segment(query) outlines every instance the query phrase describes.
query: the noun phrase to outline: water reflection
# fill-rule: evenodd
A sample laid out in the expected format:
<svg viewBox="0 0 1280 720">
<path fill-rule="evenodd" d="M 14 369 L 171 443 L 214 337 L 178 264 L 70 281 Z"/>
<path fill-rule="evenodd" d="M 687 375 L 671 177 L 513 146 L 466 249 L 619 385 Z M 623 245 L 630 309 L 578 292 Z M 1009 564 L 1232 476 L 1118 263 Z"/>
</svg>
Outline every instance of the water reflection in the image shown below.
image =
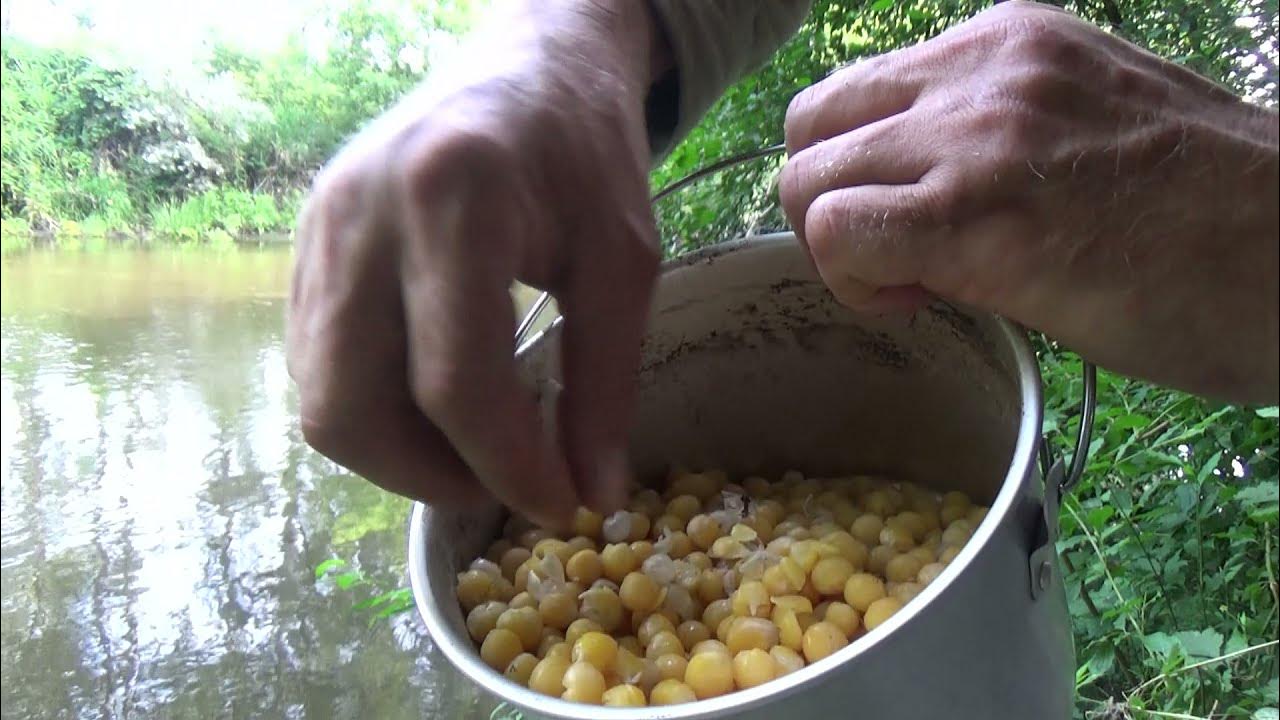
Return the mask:
<svg viewBox="0 0 1280 720">
<path fill-rule="evenodd" d="M 314 579 L 314 565 L 335 554 L 352 560 L 388 588 L 402 564 L 405 504 L 342 472 L 307 449 L 296 426 L 296 401 L 284 370 L 281 317 L 289 260 L 283 249 L 230 253 L 116 249 L 90 254 L 35 252 L 4 259 L 0 441 L 3 712 L 4 718 L 227 717 L 485 717 L 492 703 L 450 669 L 408 619 L 370 626 L 351 609 L 352 597 Z"/>
</svg>

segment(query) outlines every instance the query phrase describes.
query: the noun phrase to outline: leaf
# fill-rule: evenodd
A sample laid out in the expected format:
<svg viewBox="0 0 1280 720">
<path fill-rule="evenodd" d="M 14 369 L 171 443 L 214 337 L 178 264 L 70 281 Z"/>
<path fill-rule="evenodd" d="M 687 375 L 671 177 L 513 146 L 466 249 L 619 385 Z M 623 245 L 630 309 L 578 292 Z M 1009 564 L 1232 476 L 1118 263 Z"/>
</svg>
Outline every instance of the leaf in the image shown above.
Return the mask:
<svg viewBox="0 0 1280 720">
<path fill-rule="evenodd" d="M 1115 651 L 1114 646 L 1109 646 L 1101 649 L 1090 657 L 1087 664 L 1090 673 L 1096 677 L 1103 676 L 1111 672 L 1115 662 Z"/>
<path fill-rule="evenodd" d="M 1112 502 L 1123 514 L 1128 515 L 1132 512 L 1132 499 L 1127 488 L 1117 488 L 1111 495 Z"/>
<path fill-rule="evenodd" d="M 323 561 L 316 566 L 315 571 L 315 576 L 318 580 L 325 575 L 329 570 L 345 566 L 347 561 L 335 557 Z"/>
<path fill-rule="evenodd" d="M 1280 482 L 1272 481 L 1262 483 L 1243 489 L 1235 495 L 1236 499 L 1245 505 L 1251 507 L 1266 504 L 1275 504 L 1280 502 Z"/>
<path fill-rule="evenodd" d="M 1141 640 L 1143 646 L 1149 651 L 1161 659 L 1167 658 L 1178 646 L 1178 642 L 1176 638 L 1164 632 L 1156 632 L 1145 635 Z"/>
<path fill-rule="evenodd" d="M 396 589 L 368 598 L 353 605 L 353 608 L 359 610 L 367 609 L 379 606 L 397 597 L 403 591 L 400 589 Z"/>
<path fill-rule="evenodd" d="M 1280 406 L 1272 406 L 1257 409 L 1255 412 L 1258 417 L 1267 418 L 1276 418 L 1280 417 Z"/>
<path fill-rule="evenodd" d="M 1101 506 L 1092 509 L 1086 514 L 1085 519 L 1087 523 L 1091 528 L 1100 529 L 1104 527 L 1109 519 L 1115 515 L 1115 509 L 1110 506 Z"/>
<path fill-rule="evenodd" d="M 1197 474 L 1195 481 L 1197 485 L 1203 483 L 1217 466 L 1220 459 L 1220 454 L 1216 453 L 1208 458 Z"/>
<path fill-rule="evenodd" d="M 1221 633 L 1213 629 L 1207 629 L 1198 631 L 1187 631 L 1176 633 L 1175 637 L 1181 645 L 1189 658 L 1207 659 L 1217 657 L 1221 652 L 1223 637 Z"/>
<path fill-rule="evenodd" d="M 363 582 L 363 577 L 359 571 L 349 571 L 338 575 L 335 579 L 337 586 L 343 590 L 347 590 L 357 584 Z"/>
<path fill-rule="evenodd" d="M 869 12 L 883 12 L 891 8 L 894 4 L 895 0 L 877 0 L 868 7 Z"/>
<path fill-rule="evenodd" d="M 1146 427 L 1151 424 L 1151 419 L 1145 415 L 1135 413 L 1118 418 L 1111 423 L 1110 429 L 1118 431 L 1128 430 Z"/>
<path fill-rule="evenodd" d="M 1252 717 L 1252 720 L 1280 720 L 1280 709 L 1274 708 L 1260 708 L 1255 711 Z"/>
<path fill-rule="evenodd" d="M 1199 485 L 1181 484 L 1174 489 L 1174 497 L 1176 506 L 1181 513 L 1185 516 L 1186 513 L 1196 506 L 1199 494 Z"/>
</svg>

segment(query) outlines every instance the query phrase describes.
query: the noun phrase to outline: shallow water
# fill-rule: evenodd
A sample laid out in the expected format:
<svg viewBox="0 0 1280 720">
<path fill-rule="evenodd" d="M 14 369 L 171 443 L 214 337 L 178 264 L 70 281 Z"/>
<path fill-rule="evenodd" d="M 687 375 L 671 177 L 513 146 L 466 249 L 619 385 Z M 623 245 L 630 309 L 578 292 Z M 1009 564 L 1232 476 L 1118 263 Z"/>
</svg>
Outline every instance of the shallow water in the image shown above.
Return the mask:
<svg viewBox="0 0 1280 720">
<path fill-rule="evenodd" d="M 351 606 L 358 600 L 402 584 L 406 503 L 348 474 L 306 448 L 296 424 L 296 397 L 284 366 L 282 314 L 290 264 L 288 247 L 227 250 L 108 247 L 91 252 L 35 250 L 3 258 L 0 399 L 0 438 L 3 718 L 354 718 L 487 717 L 494 702 L 457 674 L 434 649 L 411 614 L 377 622 Z M 314 567 L 329 557 L 343 558 L 369 575 L 372 584 L 343 591 L 330 576 L 317 580 Z"/>
</svg>

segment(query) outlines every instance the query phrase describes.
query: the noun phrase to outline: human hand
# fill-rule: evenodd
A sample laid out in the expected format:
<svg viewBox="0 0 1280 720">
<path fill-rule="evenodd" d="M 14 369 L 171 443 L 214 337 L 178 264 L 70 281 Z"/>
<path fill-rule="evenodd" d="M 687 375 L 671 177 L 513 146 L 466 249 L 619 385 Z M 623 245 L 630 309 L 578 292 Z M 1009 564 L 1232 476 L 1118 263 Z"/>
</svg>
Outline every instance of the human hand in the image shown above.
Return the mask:
<svg viewBox="0 0 1280 720">
<path fill-rule="evenodd" d="M 1211 82 L 1049 6 L 1009 1 L 929 42 L 852 65 L 798 95 L 787 113 L 786 136 L 790 157 L 779 184 L 783 205 L 825 281 L 840 300 L 855 309 L 876 313 L 917 308 L 934 295 L 990 310 L 1055 337 L 1101 366 L 1186 390 L 1232 400 L 1275 402 L 1278 392 L 1278 178 L 1276 114 L 1250 106 Z"/>
<path fill-rule="evenodd" d="M 289 368 L 300 389 L 303 434 L 317 450 L 389 490 L 434 504 L 455 505 L 491 495 L 543 525 L 557 526 L 581 503 L 608 511 L 623 502 L 627 479 L 626 436 L 640 342 L 659 256 L 647 191 L 648 149 L 642 109 L 650 71 L 648 20 L 639 2 L 530 2 L 491 36 L 474 39 L 468 61 L 448 76 L 451 85 L 423 87 L 361 133 L 322 172 L 301 216 L 287 330 Z M 554 293 L 563 316 L 563 392 L 559 401 L 558 440 L 544 427 L 531 392 L 519 383 L 513 353 L 515 318 L 510 293 L 514 280 Z"/>
</svg>

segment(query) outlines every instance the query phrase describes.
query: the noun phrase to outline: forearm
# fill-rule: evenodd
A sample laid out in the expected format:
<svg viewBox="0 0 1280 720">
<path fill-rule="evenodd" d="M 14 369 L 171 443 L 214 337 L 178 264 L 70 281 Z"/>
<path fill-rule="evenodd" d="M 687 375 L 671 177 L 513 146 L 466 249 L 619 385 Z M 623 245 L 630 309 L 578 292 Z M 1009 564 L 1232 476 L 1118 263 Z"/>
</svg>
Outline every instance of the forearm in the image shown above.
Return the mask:
<svg viewBox="0 0 1280 720">
<path fill-rule="evenodd" d="M 672 73 L 669 97 L 650 98 L 650 135 L 657 155 L 667 151 L 696 125 L 702 116 L 730 85 L 768 59 L 800 26 L 809 12 L 811 0 L 649 0 L 660 31 L 668 37 Z M 666 123 L 653 123 L 653 118 L 662 118 Z"/>
<path fill-rule="evenodd" d="M 1262 240 L 1263 256 L 1258 260 L 1263 271 L 1258 299 L 1263 323 L 1261 332 L 1266 344 L 1261 349 L 1261 357 L 1265 359 L 1262 368 L 1262 383 L 1258 397 L 1264 402 L 1274 404 L 1280 399 L 1280 203 L 1276 202 L 1280 194 L 1280 117 L 1275 111 L 1259 110 L 1253 119 L 1253 124 L 1258 130 L 1259 145 L 1257 181 L 1252 187 L 1256 213 L 1250 213 L 1254 230 Z"/>
<path fill-rule="evenodd" d="M 1198 354 L 1225 353 L 1230 359 L 1228 369 L 1204 378 L 1206 394 L 1223 399 L 1273 405 L 1280 397 L 1280 203 L 1280 136 L 1277 113 L 1232 98 L 1219 108 L 1203 110 L 1187 134 L 1191 141 L 1220 148 L 1210 156 L 1213 162 L 1197 170 L 1201 175 L 1196 194 L 1185 199 L 1203 215 L 1204 246 L 1215 249 L 1221 260 L 1207 258 L 1201 267 L 1217 271 L 1217 285 L 1201 300 L 1210 311 L 1202 321 L 1210 329 Z"/>
<path fill-rule="evenodd" d="M 476 76 L 500 73 L 495 63 L 520 63 L 519 47 L 544 53 L 549 49 L 565 63 L 584 63 L 610 76 L 602 81 L 638 100 L 644 113 L 654 157 L 665 153 L 688 132 L 727 87 L 769 57 L 804 21 L 811 0 L 735 0 L 726 3 L 703 0 L 519 0 L 498 6 L 459 51 L 448 73 L 434 73 L 432 86 L 454 88 L 467 86 Z"/>
</svg>

